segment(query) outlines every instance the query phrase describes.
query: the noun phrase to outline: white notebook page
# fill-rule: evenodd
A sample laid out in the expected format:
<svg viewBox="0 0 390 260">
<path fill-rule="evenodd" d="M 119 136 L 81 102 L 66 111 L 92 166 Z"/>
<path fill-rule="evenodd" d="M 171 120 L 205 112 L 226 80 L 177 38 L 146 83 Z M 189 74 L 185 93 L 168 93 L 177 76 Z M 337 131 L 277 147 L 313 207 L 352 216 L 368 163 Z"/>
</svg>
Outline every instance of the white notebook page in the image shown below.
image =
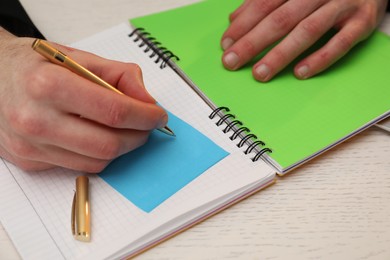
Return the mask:
<svg viewBox="0 0 390 260">
<path fill-rule="evenodd" d="M 111 257 L 118 251 L 125 254 L 139 250 L 147 243 L 154 239 L 158 240 L 176 229 L 178 225 L 186 225 L 201 216 L 202 211 L 210 212 L 220 207 L 231 199 L 270 183 L 274 177 L 274 171 L 262 161 L 253 162 L 228 138 L 232 133 L 226 134 L 207 117 L 212 111 L 170 68 L 160 69 L 127 35 L 133 30 L 125 23 L 74 44 L 74 47 L 86 50 L 110 59 L 137 63 L 142 67 L 146 87 L 161 105 L 199 130 L 231 154 L 190 183 L 163 203 L 150 213 L 145 213 L 113 189 L 96 175 L 90 175 L 90 186 L 92 234 L 90 244 L 77 241 L 71 236 L 70 221 L 71 206 L 75 187 L 75 178 L 83 173 L 62 169 L 31 173 L 27 173 L 6 162 L 1 167 L 1 184 L 6 187 L 0 191 L 0 219 L 23 259 L 49 258 L 82 259 L 94 259 Z M 31 239 L 26 240 L 26 233 L 30 235 Z M 153 230 L 164 225 L 154 233 Z M 144 238 L 135 243 L 140 237 Z M 42 246 L 42 250 L 36 249 Z"/>
</svg>

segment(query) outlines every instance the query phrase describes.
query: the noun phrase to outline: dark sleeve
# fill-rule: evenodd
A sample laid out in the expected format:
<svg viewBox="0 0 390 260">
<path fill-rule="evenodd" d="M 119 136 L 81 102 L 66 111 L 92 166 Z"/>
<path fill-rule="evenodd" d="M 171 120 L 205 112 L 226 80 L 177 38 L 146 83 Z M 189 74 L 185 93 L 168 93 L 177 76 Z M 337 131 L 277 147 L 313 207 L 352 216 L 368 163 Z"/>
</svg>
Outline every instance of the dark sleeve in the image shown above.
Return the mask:
<svg viewBox="0 0 390 260">
<path fill-rule="evenodd" d="M 18 0 L 0 0 L 0 25 L 7 30 L 15 35 L 19 36 L 34 37 L 43 39 L 44 37 L 40 32 L 35 26 Z"/>
</svg>

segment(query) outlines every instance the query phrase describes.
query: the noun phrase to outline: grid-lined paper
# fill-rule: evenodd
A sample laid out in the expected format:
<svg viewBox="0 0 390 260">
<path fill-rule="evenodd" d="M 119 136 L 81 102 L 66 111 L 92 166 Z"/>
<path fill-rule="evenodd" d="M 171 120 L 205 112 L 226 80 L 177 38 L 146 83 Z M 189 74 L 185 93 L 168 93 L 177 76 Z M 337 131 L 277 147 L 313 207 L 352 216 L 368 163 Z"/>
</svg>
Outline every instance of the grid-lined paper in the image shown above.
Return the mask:
<svg viewBox="0 0 390 260">
<path fill-rule="evenodd" d="M 90 175 L 92 238 L 91 243 L 85 243 L 74 240 L 71 234 L 70 225 L 71 205 L 75 187 L 75 178 L 83 173 L 60 169 L 31 173 L 27 173 L 8 163 L 1 166 L 1 182 L 4 189 L 0 190 L 0 219 L 21 255 L 25 259 L 35 258 L 96 259 L 125 255 L 136 251 L 152 241 L 160 239 L 172 232 L 180 226 L 184 226 L 249 191 L 260 188 L 270 182 L 274 176 L 273 171 L 261 161 L 254 163 L 237 148 L 234 142 L 215 125 L 215 121 L 208 119 L 211 109 L 169 68 L 161 69 L 127 36 L 132 30 L 126 23 L 118 26 L 91 37 L 74 45 L 75 47 L 86 50 L 111 59 L 138 63 L 143 70 L 144 80 L 149 91 L 163 106 L 196 128 L 220 146 L 232 154 L 212 167 L 163 203 L 150 213 L 145 213 L 123 197 L 96 175 Z M 36 250 L 39 245 L 45 245 L 45 250 Z M 24 236 L 28 235 L 36 237 L 27 241 Z M 4 198 L 12 194 L 8 200 Z"/>
</svg>

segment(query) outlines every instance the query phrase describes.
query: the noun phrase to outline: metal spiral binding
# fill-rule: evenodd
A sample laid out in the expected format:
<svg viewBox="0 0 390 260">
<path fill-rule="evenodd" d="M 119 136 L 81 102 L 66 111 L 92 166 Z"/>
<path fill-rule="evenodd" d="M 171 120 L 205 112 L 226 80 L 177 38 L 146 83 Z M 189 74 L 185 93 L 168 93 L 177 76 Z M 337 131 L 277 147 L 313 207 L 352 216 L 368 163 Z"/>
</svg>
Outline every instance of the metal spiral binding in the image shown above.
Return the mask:
<svg viewBox="0 0 390 260">
<path fill-rule="evenodd" d="M 265 143 L 257 138 L 255 134 L 251 133 L 249 128 L 244 126 L 242 122 L 236 119 L 235 115 L 231 114 L 229 107 L 218 107 L 212 111 L 212 112 L 209 116 L 210 119 L 214 119 L 218 115 L 219 119 L 216 123 L 217 126 L 220 126 L 225 123 L 226 127 L 223 129 L 223 133 L 227 133 L 233 129 L 233 135 L 229 137 L 233 141 L 239 137 L 241 137 L 241 139 L 237 144 L 238 147 L 241 148 L 246 144 L 248 145 L 244 153 L 247 154 L 254 152 L 256 153 L 252 160 L 254 162 L 258 160 L 265 153 L 272 153 L 272 149 L 265 147 Z"/>
<path fill-rule="evenodd" d="M 243 147 L 246 142 L 252 138 L 253 139 L 257 139 L 257 136 L 251 133 L 251 134 L 246 135 L 245 137 L 241 139 L 241 140 L 237 145 L 237 147 L 241 148 L 242 147 Z"/>
<path fill-rule="evenodd" d="M 235 118 L 235 116 L 231 114 L 226 114 L 220 118 L 216 124 L 218 126 L 220 126 L 226 121 L 230 118 Z"/>
<path fill-rule="evenodd" d="M 245 132 L 248 133 L 250 132 L 250 129 L 246 127 L 241 127 L 237 130 L 236 130 L 230 138 L 230 140 L 234 141 L 238 136 L 241 136 L 239 135 Z"/>
<path fill-rule="evenodd" d="M 160 63 L 160 68 L 163 69 L 169 64 L 169 60 L 173 59 L 180 60 L 179 57 L 165 47 L 160 45 L 162 44 L 154 37 L 150 36 L 150 33 L 143 28 L 136 28 L 128 35 L 130 38 L 135 37 L 133 40 L 135 42 L 139 42 L 138 46 L 141 48 L 144 48 L 144 52 L 146 53 L 150 52 L 149 58 L 155 58 L 154 62 L 157 64 Z"/>
<path fill-rule="evenodd" d="M 242 126 L 243 125 L 241 121 L 237 120 L 235 120 L 231 121 L 230 123 L 228 123 L 226 127 L 223 131 L 224 133 L 228 133 L 234 126 L 238 125 Z"/>
</svg>

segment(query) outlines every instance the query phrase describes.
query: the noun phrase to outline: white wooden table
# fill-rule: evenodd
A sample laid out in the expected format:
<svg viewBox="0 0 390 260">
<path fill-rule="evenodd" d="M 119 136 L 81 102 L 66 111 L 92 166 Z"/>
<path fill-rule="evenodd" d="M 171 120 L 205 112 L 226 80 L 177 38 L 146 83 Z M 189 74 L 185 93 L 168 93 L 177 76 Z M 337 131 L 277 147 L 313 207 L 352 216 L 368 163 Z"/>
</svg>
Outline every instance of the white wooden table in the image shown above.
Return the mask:
<svg viewBox="0 0 390 260">
<path fill-rule="evenodd" d="M 390 259 L 390 134 L 376 127 L 373 127 L 305 165 L 279 180 L 275 184 L 204 222 L 140 255 L 138 259 L 323 259 Z M 162 1 L 140 0 L 116 0 L 106 1 L 100 0 L 68 1 L 42 0 L 21 0 L 33 20 L 47 38 L 61 43 L 68 44 L 127 20 L 129 18 L 190 3 L 197 0 L 168 0 Z M 1 225 L 0 225 L 0 259 L 20 259 Z M 390 34 L 390 14 L 380 28 Z"/>
</svg>

